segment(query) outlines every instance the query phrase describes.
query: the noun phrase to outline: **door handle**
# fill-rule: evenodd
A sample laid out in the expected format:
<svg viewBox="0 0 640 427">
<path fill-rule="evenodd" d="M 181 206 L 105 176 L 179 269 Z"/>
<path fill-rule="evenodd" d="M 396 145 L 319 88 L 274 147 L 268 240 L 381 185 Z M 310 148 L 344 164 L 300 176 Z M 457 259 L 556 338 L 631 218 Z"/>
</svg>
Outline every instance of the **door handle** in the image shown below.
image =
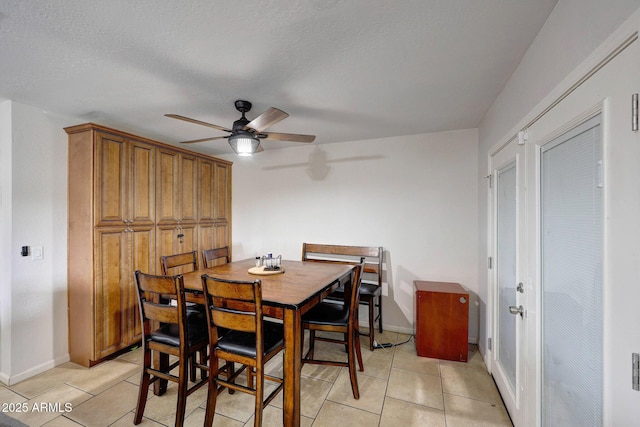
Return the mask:
<svg viewBox="0 0 640 427">
<path fill-rule="evenodd" d="M 524 309 L 522 305 L 521 305 L 517 307 L 515 306 L 509 306 L 509 311 L 510 313 L 515 315 L 518 314 L 522 317 L 523 317 Z"/>
</svg>

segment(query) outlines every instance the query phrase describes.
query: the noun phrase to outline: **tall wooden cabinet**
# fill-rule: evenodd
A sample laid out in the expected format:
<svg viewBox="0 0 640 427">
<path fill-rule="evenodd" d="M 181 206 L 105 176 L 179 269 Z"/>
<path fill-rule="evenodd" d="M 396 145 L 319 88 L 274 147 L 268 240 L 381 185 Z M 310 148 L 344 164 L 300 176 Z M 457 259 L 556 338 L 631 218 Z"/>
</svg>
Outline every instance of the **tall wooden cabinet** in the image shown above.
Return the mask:
<svg viewBox="0 0 640 427">
<path fill-rule="evenodd" d="M 69 349 L 71 361 L 89 367 L 110 355 L 139 341 L 142 336 L 133 273 L 136 269 L 153 274 L 160 274 L 159 259 L 163 255 L 230 245 L 230 195 L 231 163 L 202 155 L 94 124 L 83 124 L 65 129 L 69 136 L 68 299 L 69 307 Z M 225 232 L 216 233 L 218 227 Z"/>
</svg>

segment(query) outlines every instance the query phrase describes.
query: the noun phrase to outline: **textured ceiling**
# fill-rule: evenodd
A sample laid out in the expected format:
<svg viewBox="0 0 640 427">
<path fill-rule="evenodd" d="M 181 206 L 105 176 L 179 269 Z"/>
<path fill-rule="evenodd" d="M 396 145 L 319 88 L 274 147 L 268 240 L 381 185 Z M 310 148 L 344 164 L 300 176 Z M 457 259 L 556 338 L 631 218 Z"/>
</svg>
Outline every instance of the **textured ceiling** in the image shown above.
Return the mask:
<svg viewBox="0 0 640 427">
<path fill-rule="evenodd" d="M 331 143 L 477 127 L 549 15 L 558 0 L 409 0 L 395 1 L 357 0 L 256 1 L 222 0 L 120 0 L 98 1 L 76 0 L 0 0 L 0 97 L 35 106 L 54 114 L 76 117 L 170 143 L 226 134 L 220 131 L 164 117 L 164 113 L 173 113 L 228 127 L 240 116 L 232 103 L 238 98 L 253 102 L 250 120 L 272 105 L 289 113 L 290 117 L 268 129 L 275 132 L 316 134 L 316 143 Z M 225 140 L 191 144 L 188 148 L 208 154 L 232 153 Z M 293 146 L 297 143 L 265 141 L 265 150 Z"/>
</svg>

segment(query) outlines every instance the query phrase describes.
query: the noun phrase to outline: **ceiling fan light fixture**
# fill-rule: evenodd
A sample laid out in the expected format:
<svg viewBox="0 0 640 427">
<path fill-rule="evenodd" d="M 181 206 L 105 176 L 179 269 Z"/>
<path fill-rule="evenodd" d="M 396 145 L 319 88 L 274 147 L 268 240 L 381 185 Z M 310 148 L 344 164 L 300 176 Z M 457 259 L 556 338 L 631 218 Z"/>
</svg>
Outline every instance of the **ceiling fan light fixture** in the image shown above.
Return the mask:
<svg viewBox="0 0 640 427">
<path fill-rule="evenodd" d="M 260 143 L 259 139 L 253 134 L 249 132 L 243 131 L 238 131 L 229 137 L 228 140 L 229 143 L 234 152 L 240 156 L 250 156 L 254 154 L 258 148 Z"/>
</svg>

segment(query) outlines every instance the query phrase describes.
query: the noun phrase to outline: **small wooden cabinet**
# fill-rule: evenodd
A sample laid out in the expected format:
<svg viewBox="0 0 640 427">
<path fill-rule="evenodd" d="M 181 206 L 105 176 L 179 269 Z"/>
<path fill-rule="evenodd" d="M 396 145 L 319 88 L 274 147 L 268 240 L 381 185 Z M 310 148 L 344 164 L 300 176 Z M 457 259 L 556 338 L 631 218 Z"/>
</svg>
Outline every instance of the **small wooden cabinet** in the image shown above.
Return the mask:
<svg viewBox="0 0 640 427">
<path fill-rule="evenodd" d="M 460 284 L 455 283 L 423 281 L 415 280 L 414 284 L 415 292 L 415 334 L 416 348 L 418 356 L 466 362 L 468 353 L 468 333 L 469 295 Z"/>
</svg>

